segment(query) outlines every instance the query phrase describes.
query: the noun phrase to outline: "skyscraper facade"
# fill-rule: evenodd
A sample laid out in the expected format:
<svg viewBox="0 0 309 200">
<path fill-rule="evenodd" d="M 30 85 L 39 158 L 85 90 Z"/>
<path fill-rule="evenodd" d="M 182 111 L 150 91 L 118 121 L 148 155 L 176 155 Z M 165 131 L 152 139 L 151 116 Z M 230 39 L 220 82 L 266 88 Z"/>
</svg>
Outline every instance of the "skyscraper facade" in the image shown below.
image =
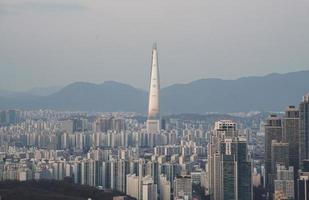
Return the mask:
<svg viewBox="0 0 309 200">
<path fill-rule="evenodd" d="M 271 173 L 273 177 L 274 180 L 276 177 L 277 172 L 276 172 L 278 164 L 287 168 L 289 167 L 289 156 L 288 152 L 289 148 L 289 143 L 278 142 L 277 140 L 272 140 L 271 149 Z"/>
<path fill-rule="evenodd" d="M 302 160 L 308 159 L 309 157 L 309 94 L 308 94 L 304 96 L 302 101 L 299 106 L 300 122 L 300 161 L 302 164 Z"/>
<path fill-rule="evenodd" d="M 161 174 L 159 179 L 160 179 L 159 187 L 160 195 L 160 200 L 169 200 L 171 195 L 171 184 L 163 174 Z"/>
<path fill-rule="evenodd" d="M 191 200 L 192 198 L 192 180 L 190 176 L 178 176 L 180 177 L 176 177 L 176 179 L 174 181 L 174 198 L 177 199 L 184 199 Z"/>
<path fill-rule="evenodd" d="M 209 175 L 208 179 L 209 183 L 209 189 L 210 199 L 216 200 L 217 199 L 252 199 L 252 167 L 248 157 L 247 145 L 246 138 L 238 136 L 235 123 L 229 120 L 224 120 L 216 122 L 214 131 L 212 131 L 208 145 L 208 171 Z"/>
<path fill-rule="evenodd" d="M 294 178 L 296 182 L 297 173 L 299 168 L 300 161 L 299 158 L 299 146 L 300 142 L 299 131 L 299 110 L 294 106 L 290 106 L 285 110 L 285 115 L 283 119 L 283 141 L 284 143 L 288 143 L 289 147 L 289 154 L 288 152 L 289 158 L 289 166 L 293 166 L 294 170 Z"/>
<path fill-rule="evenodd" d="M 271 152 L 272 146 L 272 141 L 275 140 L 278 142 L 282 141 L 282 120 L 276 115 L 272 115 L 266 120 L 265 129 L 265 168 L 266 188 L 271 191 L 273 190 L 273 185 L 274 175 L 272 172 Z"/>
<path fill-rule="evenodd" d="M 158 56 L 156 44 L 154 44 L 152 51 L 152 60 L 150 81 L 149 90 L 149 97 L 148 112 L 147 129 L 147 133 L 159 133 L 161 127 L 160 124 L 160 82 L 159 75 L 158 60 Z"/>
<path fill-rule="evenodd" d="M 294 171 L 292 166 L 288 168 L 279 164 L 276 167 L 276 178 L 274 182 L 275 200 L 290 199 L 294 199 Z"/>
<path fill-rule="evenodd" d="M 300 137 L 300 119 L 299 110 L 294 106 L 288 106 L 285 112 L 285 114 L 283 118 L 283 141 L 284 143 L 288 143 L 288 154 L 289 166 L 292 166 L 294 170 L 294 183 L 297 183 L 298 171 L 300 168 Z M 297 197 L 297 184 L 294 184 L 295 197 L 296 195 Z"/>
<path fill-rule="evenodd" d="M 309 160 L 303 160 L 302 163 L 302 168 L 299 172 L 299 176 L 297 182 L 297 187 L 298 191 L 297 194 L 298 200 L 308 200 L 309 196 Z"/>
<path fill-rule="evenodd" d="M 142 180 L 142 200 L 157 200 L 157 184 L 154 184 L 154 183 L 153 179 L 149 176 L 144 176 Z"/>
</svg>

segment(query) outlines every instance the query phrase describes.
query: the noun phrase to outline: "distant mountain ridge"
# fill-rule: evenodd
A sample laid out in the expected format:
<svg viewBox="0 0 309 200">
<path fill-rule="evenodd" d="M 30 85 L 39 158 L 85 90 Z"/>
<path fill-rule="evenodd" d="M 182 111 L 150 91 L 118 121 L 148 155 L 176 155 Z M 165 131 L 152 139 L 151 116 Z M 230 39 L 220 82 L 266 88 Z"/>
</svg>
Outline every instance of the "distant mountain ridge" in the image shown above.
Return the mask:
<svg viewBox="0 0 309 200">
<path fill-rule="evenodd" d="M 309 92 L 309 71 L 304 71 L 281 74 L 274 73 L 264 76 L 245 77 L 234 80 L 210 79 L 201 79 L 185 84 L 175 84 L 161 89 L 161 111 L 166 114 L 177 113 L 195 113 L 218 112 L 222 113 L 258 110 L 261 111 L 280 111 L 289 105 L 298 105 L 303 95 Z M 107 81 L 102 84 L 96 84 L 84 82 L 75 82 L 47 96 L 40 96 L 27 93 L 8 95 L 3 95 L 0 90 L 0 109 L 16 108 L 23 109 L 47 109 L 68 110 L 91 111 L 104 111 L 108 112 L 123 111 L 129 111 L 147 113 L 148 93 L 140 89 L 135 88 L 129 85 L 112 81 Z M 5 94 L 11 94 L 7 90 Z"/>
<path fill-rule="evenodd" d="M 64 87 L 58 86 L 51 86 L 49 87 L 36 87 L 31 89 L 26 92 L 26 93 L 38 96 L 47 96 L 57 92 L 61 90 Z"/>
</svg>

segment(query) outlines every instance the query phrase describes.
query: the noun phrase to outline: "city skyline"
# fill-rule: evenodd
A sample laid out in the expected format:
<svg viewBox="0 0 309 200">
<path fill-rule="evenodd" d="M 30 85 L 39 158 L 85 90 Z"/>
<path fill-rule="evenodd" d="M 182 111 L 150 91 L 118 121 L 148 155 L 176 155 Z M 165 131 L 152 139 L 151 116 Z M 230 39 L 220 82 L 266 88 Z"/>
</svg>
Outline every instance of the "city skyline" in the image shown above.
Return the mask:
<svg viewBox="0 0 309 200">
<path fill-rule="evenodd" d="M 146 1 L 140 0 L 114 1 L 90 0 L 1 0 L 0 8 L 0 200 L 66 199 L 111 200 L 308 200 L 309 190 L 309 0 L 280 0 L 167 0 Z"/>
<path fill-rule="evenodd" d="M 237 116 L 232 120 L 226 115 L 218 117 L 206 116 L 202 119 L 186 119 L 181 116 L 174 115 L 164 119 L 164 124 L 160 128 L 152 127 L 150 131 L 148 125 L 149 120 L 143 121 L 137 118 L 135 114 L 123 112 L 117 113 L 94 113 L 70 112 L 47 110 L 0 110 L 0 180 L 9 183 L 13 180 L 30 182 L 34 180 L 38 182 L 45 180 L 70 180 L 72 184 L 91 186 L 100 190 L 111 190 L 125 193 L 128 198 L 132 197 L 138 200 L 146 200 L 197 199 L 201 200 L 207 197 L 212 200 L 231 200 L 235 199 L 258 200 L 280 200 L 284 199 L 295 200 L 305 200 L 303 193 L 308 194 L 309 176 L 308 154 L 309 94 L 305 94 L 297 106 L 287 106 L 284 115 L 253 113 L 249 115 Z M 157 54 L 157 49 L 153 48 L 150 91 L 153 83 L 158 81 Z M 157 113 L 153 114 L 150 108 L 149 119 L 159 121 Z"/>
</svg>

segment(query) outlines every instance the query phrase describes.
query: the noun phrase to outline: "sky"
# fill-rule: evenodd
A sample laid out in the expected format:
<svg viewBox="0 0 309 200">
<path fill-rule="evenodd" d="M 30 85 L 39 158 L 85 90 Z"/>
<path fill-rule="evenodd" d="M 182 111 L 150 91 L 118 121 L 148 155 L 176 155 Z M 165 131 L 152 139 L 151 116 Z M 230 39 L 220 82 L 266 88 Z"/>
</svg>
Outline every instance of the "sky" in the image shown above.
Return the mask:
<svg viewBox="0 0 309 200">
<path fill-rule="evenodd" d="M 161 84 L 163 87 L 176 83 L 184 83 L 203 78 L 212 78 L 233 79 L 245 76 L 257 76 L 275 72 L 282 73 L 309 69 L 309 0 L 171 0 L 13 0 L 0 0 L 0 89 L 24 91 L 34 87 L 63 86 L 76 81 L 99 83 L 109 80 L 119 81 L 140 88 L 146 89 L 149 83 L 152 44 L 156 42 L 158 47 Z"/>
</svg>

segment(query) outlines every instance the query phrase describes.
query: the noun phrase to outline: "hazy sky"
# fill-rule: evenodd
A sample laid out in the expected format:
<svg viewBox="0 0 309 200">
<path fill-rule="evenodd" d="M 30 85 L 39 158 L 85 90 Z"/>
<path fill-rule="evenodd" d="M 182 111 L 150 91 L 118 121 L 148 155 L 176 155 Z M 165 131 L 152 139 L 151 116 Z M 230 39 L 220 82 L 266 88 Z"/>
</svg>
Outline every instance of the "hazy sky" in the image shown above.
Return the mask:
<svg viewBox="0 0 309 200">
<path fill-rule="evenodd" d="M 309 69 L 309 0 L 148 0 L 0 0 L 0 89 L 26 90 L 36 86 L 47 86 L 64 85 L 76 81 L 85 81 L 101 83 L 107 80 L 114 80 L 130 84 L 140 88 L 147 88 L 150 70 L 151 48 L 154 41 L 158 42 L 160 74 L 162 86 L 178 83 L 188 82 L 201 78 L 217 78 L 232 79 L 243 76 L 262 75 L 273 72 L 282 73 Z"/>
</svg>

